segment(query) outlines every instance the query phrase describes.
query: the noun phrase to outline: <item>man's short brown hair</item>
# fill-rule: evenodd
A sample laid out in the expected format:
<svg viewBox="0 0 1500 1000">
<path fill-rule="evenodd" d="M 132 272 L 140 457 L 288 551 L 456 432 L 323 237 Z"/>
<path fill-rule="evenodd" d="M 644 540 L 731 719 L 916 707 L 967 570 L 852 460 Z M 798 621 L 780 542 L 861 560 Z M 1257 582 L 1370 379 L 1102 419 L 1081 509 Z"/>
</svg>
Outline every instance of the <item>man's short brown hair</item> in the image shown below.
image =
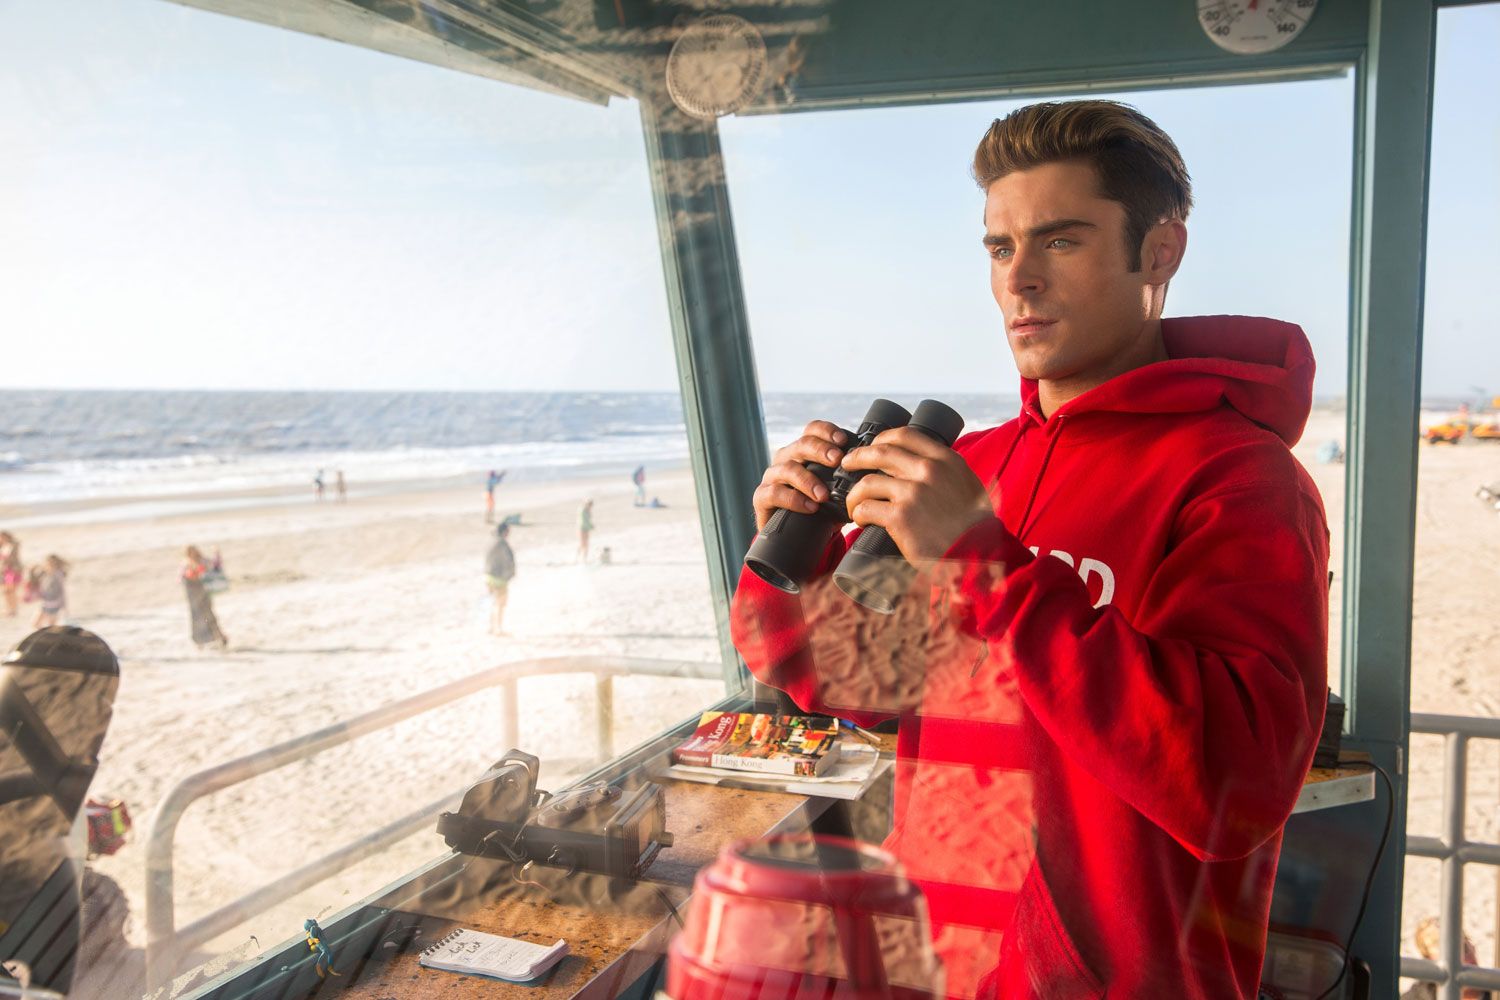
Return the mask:
<svg viewBox="0 0 1500 1000">
<path fill-rule="evenodd" d="M 1173 219 L 1185 221 L 1192 206 L 1191 182 L 1180 153 L 1172 139 L 1145 115 L 1123 103 L 1100 100 L 1035 103 L 994 121 L 974 152 L 973 174 L 981 188 L 1010 173 L 1053 162 L 1076 161 L 1093 165 L 1103 198 L 1120 202 L 1126 210 L 1126 256 L 1133 272 L 1141 269 L 1140 249 L 1146 233 L 1159 222 Z"/>
</svg>

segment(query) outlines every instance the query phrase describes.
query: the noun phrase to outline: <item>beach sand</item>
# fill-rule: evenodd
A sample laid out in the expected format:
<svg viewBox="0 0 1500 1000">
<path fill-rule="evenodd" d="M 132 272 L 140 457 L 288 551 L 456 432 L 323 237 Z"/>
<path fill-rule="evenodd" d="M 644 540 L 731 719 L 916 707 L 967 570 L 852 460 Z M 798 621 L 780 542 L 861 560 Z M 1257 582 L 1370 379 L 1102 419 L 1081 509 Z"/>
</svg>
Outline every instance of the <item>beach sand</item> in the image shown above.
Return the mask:
<svg viewBox="0 0 1500 1000">
<path fill-rule="evenodd" d="M 137 822 L 134 842 L 94 866 L 122 884 L 131 905 L 128 939 L 137 948 L 145 942 L 145 839 L 153 809 L 174 783 L 191 773 L 499 664 L 560 655 L 611 654 L 715 665 L 719 656 L 691 478 L 682 472 L 652 475 L 649 487 L 668 507 L 635 509 L 627 477 L 500 486 L 496 513 L 523 515 L 511 537 L 518 564 L 503 637 L 489 636 L 482 564 L 492 530 L 483 524 L 480 488 L 366 496 L 353 482 L 349 503 L 278 502 L 259 507 L 107 523 L 34 524 L 21 533 L 29 561 L 55 551 L 71 561 L 69 620 L 101 634 L 121 655 L 122 681 L 94 790 L 125 798 Z M 187 811 L 176 840 L 176 920 L 178 927 L 360 835 L 466 785 L 509 748 L 498 744 L 499 694 L 491 690 L 201 800 Z M 1474 498 L 1476 486 L 1500 479 L 1500 444 L 1422 448 L 1418 512 L 1412 709 L 1466 715 L 1500 715 L 1500 673 L 1485 661 L 1500 644 L 1495 565 L 1500 562 L 1500 516 Z M 336 912 L 444 851 L 440 836 L 428 830 L 226 933 L 203 949 L 225 966 L 299 933 L 303 919 Z M 539 678 L 521 684 L 521 747 L 552 763 L 541 784 L 553 787 L 584 770 L 595 751 L 594 679 L 581 675 Z M 633 676 L 616 682 L 613 736 L 616 752 L 690 716 L 723 693 L 721 681 Z M 224 653 L 194 649 L 178 573 L 183 545 L 220 546 L 233 587 L 214 602 L 231 647 Z M 1333 567 L 1342 576 L 1343 466 L 1316 463 L 1317 446 L 1344 437 L 1342 412 L 1319 411 L 1296 450 L 1323 493 L 1333 533 Z M 1469 837 L 1500 841 L 1500 757 L 1482 742 L 1471 750 Z M 1438 833 L 1442 766 L 1441 741 L 1413 739 L 1409 830 Z M 1476 867 L 1467 884 L 1468 929 L 1485 961 L 1494 955 L 1495 885 L 1492 871 Z M 1408 952 L 1417 919 L 1438 912 L 1438 864 L 1409 861 L 1403 931 Z M 594 550 L 610 546 L 611 565 L 575 563 L 577 506 L 585 494 L 596 498 Z M 0 619 L 0 640 L 7 648 L 29 631 L 25 619 Z M 108 989 L 87 974 L 80 995 L 121 996 L 118 968 Z M 1341 585 L 1332 590 L 1336 622 Z"/>
<path fill-rule="evenodd" d="M 500 664 L 582 653 L 620 655 L 718 666 L 719 654 L 691 478 L 678 473 L 652 475 L 649 487 L 666 508 L 634 508 L 630 482 L 573 480 L 497 491 L 497 515 L 522 514 L 509 536 L 518 562 L 502 637 L 490 636 L 482 561 L 494 529 L 482 523 L 481 489 L 362 497 L 355 483 L 348 504 L 311 502 L 132 522 L 28 528 L 22 536 L 28 559 L 56 551 L 70 560 L 69 620 L 103 635 L 121 659 L 121 683 L 93 791 L 125 799 L 137 824 L 133 843 L 92 866 L 120 882 L 130 902 L 129 941 L 139 948 L 145 941 L 145 843 L 153 808 L 186 775 Z M 287 872 L 470 783 L 510 747 L 499 744 L 500 693 L 492 689 L 200 800 L 186 811 L 176 837 L 176 922 L 179 927 Z M 213 940 L 203 951 L 243 959 L 299 931 L 304 919 L 337 911 L 447 850 L 431 828 Z M 520 683 L 520 747 L 543 758 L 542 787 L 555 787 L 590 767 L 597 750 L 593 676 L 544 676 Z M 612 734 L 617 752 L 640 742 L 724 695 L 722 680 L 642 676 L 616 680 Z M 214 601 L 230 650 L 197 650 L 190 641 L 186 601 L 177 577 L 183 546 L 220 547 L 233 588 Z M 595 497 L 593 562 L 577 563 L 576 509 L 584 495 Z M 124 996 L 116 969 L 105 984 L 86 977 L 78 995 Z M 0 640 L 7 648 L 30 631 L 28 621 L 0 618 Z M 609 566 L 597 562 L 603 545 L 611 548 Z"/>
</svg>

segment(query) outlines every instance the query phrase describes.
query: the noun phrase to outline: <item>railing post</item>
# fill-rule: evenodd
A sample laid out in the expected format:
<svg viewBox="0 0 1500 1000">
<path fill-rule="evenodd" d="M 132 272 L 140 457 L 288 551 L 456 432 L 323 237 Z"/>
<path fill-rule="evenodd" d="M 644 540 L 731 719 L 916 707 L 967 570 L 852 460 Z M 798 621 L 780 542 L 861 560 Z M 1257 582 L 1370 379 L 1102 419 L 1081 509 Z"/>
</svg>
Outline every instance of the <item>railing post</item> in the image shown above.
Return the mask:
<svg viewBox="0 0 1500 1000">
<path fill-rule="evenodd" d="M 1451 731 L 1445 736 L 1446 772 L 1443 809 L 1444 817 L 1443 836 L 1448 853 L 1442 861 L 1441 879 L 1440 960 L 1448 975 L 1441 991 L 1442 1000 L 1462 1000 L 1462 988 L 1457 981 L 1457 973 L 1463 966 L 1463 863 L 1459 855 L 1465 839 L 1467 735 Z"/>
<path fill-rule="evenodd" d="M 518 678 L 563 673 L 635 672 L 656 676 L 691 676 L 709 678 L 718 676 L 722 666 L 626 657 L 571 656 L 504 664 L 188 776 L 167 793 L 153 815 L 146 843 L 147 894 L 146 903 L 147 940 L 145 961 L 148 993 L 170 984 L 180 960 L 192 947 L 220 934 L 232 919 L 249 917 L 330 875 L 338 863 L 367 856 L 366 852 L 401 839 L 449 802 L 447 798 L 320 858 L 227 905 L 222 906 L 180 930 L 175 925 L 173 853 L 176 827 L 185 810 L 197 799 L 319 753 L 487 688 L 501 686 L 503 699 L 499 723 L 501 743 L 509 749 L 519 742 Z M 607 713 L 612 723 L 612 688 L 605 690 Z"/>
<path fill-rule="evenodd" d="M 174 887 L 174 855 L 176 826 L 187 806 L 192 800 L 191 796 L 179 794 L 175 787 L 158 806 L 153 815 L 145 851 L 146 883 L 146 914 L 147 946 L 145 950 L 146 982 L 148 991 L 169 983 L 175 975 L 180 949 L 176 931 Z"/>
<path fill-rule="evenodd" d="M 1439 837 L 1416 836 L 1407 838 L 1406 855 L 1436 859 L 1442 862 L 1439 950 L 1436 960 L 1401 955 L 1400 974 L 1442 986 L 1435 996 L 1458 999 L 1469 986 L 1494 991 L 1500 988 L 1500 946 L 1497 951 L 1495 968 L 1464 966 L 1463 878 L 1466 864 L 1476 863 L 1500 867 L 1500 844 L 1469 842 L 1466 834 L 1468 745 L 1474 738 L 1500 742 L 1500 718 L 1478 718 L 1412 712 L 1410 732 L 1445 736 L 1443 821 Z"/>
<path fill-rule="evenodd" d="M 596 675 L 596 713 L 598 754 L 600 760 L 609 760 L 614 756 L 613 745 L 613 675 L 607 674 Z"/>
<path fill-rule="evenodd" d="M 500 724 L 500 737 L 499 746 L 507 751 L 512 748 L 518 748 L 519 729 L 518 685 L 516 678 L 509 678 L 501 684 L 502 700 Z"/>
</svg>

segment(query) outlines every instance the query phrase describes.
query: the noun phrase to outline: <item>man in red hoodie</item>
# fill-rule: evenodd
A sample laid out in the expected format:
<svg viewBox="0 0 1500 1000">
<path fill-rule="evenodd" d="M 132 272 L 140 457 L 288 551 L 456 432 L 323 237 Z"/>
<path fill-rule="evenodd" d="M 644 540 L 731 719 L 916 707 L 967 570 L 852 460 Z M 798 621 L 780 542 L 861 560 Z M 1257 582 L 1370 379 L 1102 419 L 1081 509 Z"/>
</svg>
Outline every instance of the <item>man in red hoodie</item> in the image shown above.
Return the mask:
<svg viewBox="0 0 1500 1000">
<path fill-rule="evenodd" d="M 1281 833 L 1311 761 L 1326 699 L 1328 528 L 1318 491 L 1291 453 L 1309 412 L 1314 362 L 1304 333 L 1288 323 L 1245 317 L 1161 318 L 1168 283 L 1184 259 L 1190 180 L 1173 141 L 1136 110 L 1108 101 L 1082 101 L 1025 107 L 994 123 L 975 152 L 994 294 L 1022 380 L 1020 415 L 945 448 L 911 429 L 896 429 L 845 455 L 846 433 L 822 420 L 777 454 L 754 498 L 758 526 L 777 508 L 809 512 L 828 492 L 801 464 L 812 461 L 868 472 L 847 498 L 854 524 L 884 526 L 909 560 L 929 570 L 893 617 L 864 611 L 827 583 L 850 538 L 834 539 L 813 582 L 793 597 L 745 573 L 731 612 L 736 645 L 755 674 L 809 709 L 869 722 L 900 717 L 894 825 L 886 844 L 926 893 L 951 997 L 1253 999 L 1259 981 Z"/>
</svg>

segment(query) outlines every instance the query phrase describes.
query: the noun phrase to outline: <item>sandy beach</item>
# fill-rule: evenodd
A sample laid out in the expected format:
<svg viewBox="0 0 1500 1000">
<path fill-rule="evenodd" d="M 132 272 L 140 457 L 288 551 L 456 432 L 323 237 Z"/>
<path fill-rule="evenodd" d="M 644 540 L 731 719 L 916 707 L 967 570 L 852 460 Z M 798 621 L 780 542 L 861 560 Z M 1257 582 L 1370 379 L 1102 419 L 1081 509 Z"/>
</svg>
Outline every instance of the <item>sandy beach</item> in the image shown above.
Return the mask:
<svg viewBox="0 0 1500 1000">
<path fill-rule="evenodd" d="M 70 560 L 69 620 L 105 636 L 121 659 L 121 683 L 93 791 L 125 798 L 137 823 L 134 842 L 93 866 L 120 882 L 130 901 L 129 941 L 139 948 L 145 941 L 145 839 L 155 805 L 182 777 L 499 664 L 574 654 L 608 654 L 717 665 L 719 656 L 690 476 L 655 475 L 648 484 L 665 508 L 635 508 L 630 482 L 574 480 L 497 491 L 497 513 L 522 515 L 510 537 L 518 565 L 502 637 L 490 635 L 482 562 L 494 530 L 483 523 L 480 488 L 362 497 L 355 484 L 347 504 L 311 502 L 129 522 L 28 527 L 23 536 L 28 557 L 56 551 Z M 375 828 L 465 786 L 509 748 L 498 742 L 499 692 L 489 690 L 201 800 L 187 811 L 176 840 L 176 919 L 179 926 Z M 295 933 L 305 918 L 337 911 L 446 850 L 431 830 L 351 869 L 212 942 L 205 951 L 243 959 Z M 590 674 L 524 680 L 520 686 L 520 746 L 544 758 L 543 787 L 555 787 L 589 766 L 596 749 L 594 680 Z M 722 696 L 722 681 L 633 676 L 616 681 L 613 738 L 618 749 L 633 745 Z M 229 651 L 197 650 L 190 641 L 186 600 L 177 577 L 183 546 L 220 547 L 233 587 L 214 601 Z M 576 511 L 583 496 L 595 498 L 592 562 L 577 562 Z M 0 640 L 7 648 L 29 632 L 30 604 L 21 619 L 0 619 Z M 126 996 L 86 977 L 79 995 Z"/>
<path fill-rule="evenodd" d="M 92 523 L 80 516 L 47 525 L 43 509 L 7 511 L 31 522 L 20 534 L 29 562 L 54 551 L 70 561 L 69 620 L 103 635 L 121 657 L 122 680 L 94 791 L 124 797 L 136 820 L 135 840 L 95 867 L 118 881 L 130 900 L 129 942 L 139 948 L 145 941 L 145 839 L 154 807 L 177 781 L 194 772 L 493 666 L 543 657 L 599 653 L 716 665 L 719 656 L 691 477 L 685 472 L 653 474 L 648 487 L 667 507 L 635 508 L 628 477 L 500 486 L 496 513 L 522 515 L 511 536 L 518 564 L 503 637 L 488 634 L 482 557 L 491 540 L 478 487 L 369 495 L 352 482 L 349 503 L 277 500 L 217 511 Z M 499 694 L 488 691 L 212 796 L 190 807 L 177 833 L 177 926 L 467 783 L 508 748 L 498 744 Z M 1500 644 L 1495 567 L 1500 560 L 1500 515 L 1475 499 L 1475 487 L 1500 479 L 1500 445 L 1467 442 L 1455 447 L 1422 447 L 1417 527 L 1413 710 L 1464 715 L 1500 715 L 1500 673 L 1486 660 Z M 207 947 L 225 966 L 299 933 L 302 919 L 335 912 L 444 851 L 441 838 L 429 830 L 226 933 Z M 540 678 L 521 684 L 521 746 L 550 762 L 542 785 L 558 785 L 587 766 L 594 749 L 594 679 L 580 675 Z M 696 712 L 723 692 L 717 680 L 634 677 L 617 681 L 612 739 L 621 750 Z M 221 548 L 233 588 L 214 601 L 229 651 L 199 651 L 189 640 L 187 607 L 177 573 L 185 544 Z M 1323 493 L 1333 532 L 1333 566 L 1341 575 L 1344 466 L 1315 461 L 1320 443 L 1344 440 L 1342 412 L 1319 411 L 1296 450 Z M 1436 834 L 1441 812 L 1441 741 L 1416 738 L 1411 761 L 1410 832 Z M 1469 837 L 1500 841 L 1500 761 L 1494 747 L 1478 744 L 1471 752 Z M 1494 874 L 1477 868 L 1468 883 L 1468 929 L 1484 960 L 1494 956 Z M 1408 951 L 1417 919 L 1438 912 L 1438 864 L 1410 862 L 1403 925 Z M 594 561 L 576 562 L 576 511 L 583 496 L 595 497 Z M 7 648 L 28 632 L 33 604 L 17 619 L 0 618 L 0 642 Z M 120 996 L 86 975 L 80 995 Z"/>
</svg>

